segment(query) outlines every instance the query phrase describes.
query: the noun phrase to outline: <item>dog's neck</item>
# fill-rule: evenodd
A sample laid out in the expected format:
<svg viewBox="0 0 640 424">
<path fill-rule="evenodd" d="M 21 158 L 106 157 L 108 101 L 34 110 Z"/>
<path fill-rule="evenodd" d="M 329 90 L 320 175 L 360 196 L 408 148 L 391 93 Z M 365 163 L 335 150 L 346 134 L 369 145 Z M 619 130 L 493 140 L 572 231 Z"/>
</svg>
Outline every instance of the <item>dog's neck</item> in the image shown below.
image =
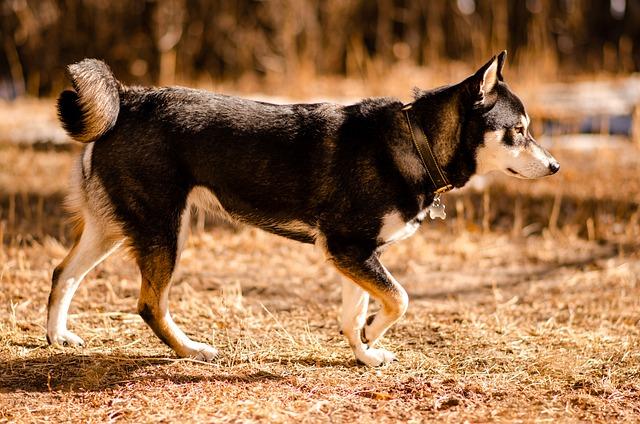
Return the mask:
<svg viewBox="0 0 640 424">
<path fill-rule="evenodd" d="M 451 190 L 453 187 L 449 182 L 434 153 L 434 149 L 428 139 L 419 122 L 417 122 L 414 115 L 413 104 L 407 104 L 402 109 L 405 116 L 408 129 L 410 133 L 410 137 L 420 160 L 428 177 L 424 183 L 432 185 L 426 185 L 425 191 L 435 194 L 440 194 Z"/>
<path fill-rule="evenodd" d="M 464 111 L 461 98 L 463 94 L 457 85 L 440 88 L 427 92 L 417 92 L 412 108 L 416 125 L 420 125 L 433 151 L 435 159 L 449 182 L 456 188 L 464 186 L 468 181 L 475 171 L 474 153 L 471 149 L 470 143 L 465 142 L 463 133 Z"/>
</svg>

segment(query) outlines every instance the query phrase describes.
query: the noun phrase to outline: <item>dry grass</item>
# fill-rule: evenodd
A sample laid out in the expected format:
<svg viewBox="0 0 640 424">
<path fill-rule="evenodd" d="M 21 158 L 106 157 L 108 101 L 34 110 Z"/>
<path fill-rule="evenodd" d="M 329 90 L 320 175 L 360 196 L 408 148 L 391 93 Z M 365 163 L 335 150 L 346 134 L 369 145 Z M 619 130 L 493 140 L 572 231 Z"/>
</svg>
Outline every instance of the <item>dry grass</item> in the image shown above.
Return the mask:
<svg viewBox="0 0 640 424">
<path fill-rule="evenodd" d="M 449 209 L 458 209 L 449 220 L 425 225 L 416 236 L 389 249 L 382 259 L 411 293 L 409 313 L 382 342 L 397 353 L 400 361 L 382 369 L 357 367 L 347 344 L 338 333 L 340 278 L 313 248 L 247 228 L 214 227 L 191 238 L 183 257 L 170 302 L 176 321 L 195 339 L 216 344 L 222 357 L 212 365 L 177 359 L 161 344 L 135 313 L 139 276 L 132 263 L 122 256 L 112 257 L 88 276 L 73 302 L 69 326 L 89 343 L 82 349 L 59 349 L 45 345 L 45 307 L 52 267 L 64 256 L 65 233 L 58 205 L 71 153 L 2 149 L 0 179 L 4 240 L 0 250 L 0 421 L 104 422 L 108 421 L 333 422 L 447 421 L 451 422 L 522 421 L 636 421 L 640 410 L 640 258 L 638 254 L 638 154 L 632 150 L 621 153 L 560 153 L 563 170 L 557 178 L 532 183 L 499 181 L 485 194 L 470 191 L 447 199 Z M 7 222 L 12 194 L 14 221 Z M 35 211 L 42 202 L 40 221 Z"/>
</svg>

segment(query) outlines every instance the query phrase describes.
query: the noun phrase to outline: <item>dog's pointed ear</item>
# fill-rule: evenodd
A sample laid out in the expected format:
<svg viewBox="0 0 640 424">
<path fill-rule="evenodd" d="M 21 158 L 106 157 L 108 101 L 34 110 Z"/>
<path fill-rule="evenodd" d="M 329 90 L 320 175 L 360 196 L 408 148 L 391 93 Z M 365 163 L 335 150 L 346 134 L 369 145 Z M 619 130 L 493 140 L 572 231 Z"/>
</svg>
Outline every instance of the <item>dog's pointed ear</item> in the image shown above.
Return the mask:
<svg viewBox="0 0 640 424">
<path fill-rule="evenodd" d="M 498 83 L 499 63 L 498 58 L 499 57 L 495 56 L 475 73 L 478 81 L 480 81 L 478 94 L 485 99 L 493 90 Z"/>
<path fill-rule="evenodd" d="M 477 105 L 486 106 L 491 106 L 496 97 L 493 92 L 498 82 L 502 80 L 501 70 L 506 56 L 506 52 L 503 52 L 498 55 L 492 57 L 489 61 L 476 71 L 477 72 L 467 80 L 471 94 L 475 99 Z"/>
<path fill-rule="evenodd" d="M 507 55 L 507 51 L 503 49 L 503 51 L 499 53 L 497 58 L 498 60 L 498 67 L 497 76 L 499 81 L 504 81 L 503 77 L 502 72 L 506 59 Z"/>
</svg>

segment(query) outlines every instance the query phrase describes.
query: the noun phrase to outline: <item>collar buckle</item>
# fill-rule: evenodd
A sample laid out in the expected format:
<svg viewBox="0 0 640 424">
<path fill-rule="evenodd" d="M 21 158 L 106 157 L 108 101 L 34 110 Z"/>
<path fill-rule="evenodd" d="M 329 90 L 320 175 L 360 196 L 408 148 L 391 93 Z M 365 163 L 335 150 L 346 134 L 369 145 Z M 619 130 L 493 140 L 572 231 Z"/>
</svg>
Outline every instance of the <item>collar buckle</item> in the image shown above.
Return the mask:
<svg viewBox="0 0 640 424">
<path fill-rule="evenodd" d="M 439 195 L 447 192 L 452 190 L 454 188 L 452 184 L 447 184 L 447 185 L 440 188 L 433 193 Z"/>
</svg>

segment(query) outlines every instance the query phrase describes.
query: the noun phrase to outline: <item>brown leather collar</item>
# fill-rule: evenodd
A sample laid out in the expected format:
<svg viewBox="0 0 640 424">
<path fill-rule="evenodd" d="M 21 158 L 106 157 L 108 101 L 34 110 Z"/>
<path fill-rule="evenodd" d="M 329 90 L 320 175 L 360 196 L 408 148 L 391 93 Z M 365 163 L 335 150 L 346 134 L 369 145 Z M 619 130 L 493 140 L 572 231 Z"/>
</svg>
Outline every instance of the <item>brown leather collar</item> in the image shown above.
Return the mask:
<svg viewBox="0 0 640 424">
<path fill-rule="evenodd" d="M 447 192 L 453 189 L 453 185 L 449 183 L 442 170 L 438 164 L 431 147 L 425 134 L 420 125 L 412 124 L 409 112 L 413 104 L 407 104 L 402 109 L 404 114 L 410 131 L 413 143 L 417 151 L 434 188 L 433 194 L 441 194 Z"/>
</svg>

